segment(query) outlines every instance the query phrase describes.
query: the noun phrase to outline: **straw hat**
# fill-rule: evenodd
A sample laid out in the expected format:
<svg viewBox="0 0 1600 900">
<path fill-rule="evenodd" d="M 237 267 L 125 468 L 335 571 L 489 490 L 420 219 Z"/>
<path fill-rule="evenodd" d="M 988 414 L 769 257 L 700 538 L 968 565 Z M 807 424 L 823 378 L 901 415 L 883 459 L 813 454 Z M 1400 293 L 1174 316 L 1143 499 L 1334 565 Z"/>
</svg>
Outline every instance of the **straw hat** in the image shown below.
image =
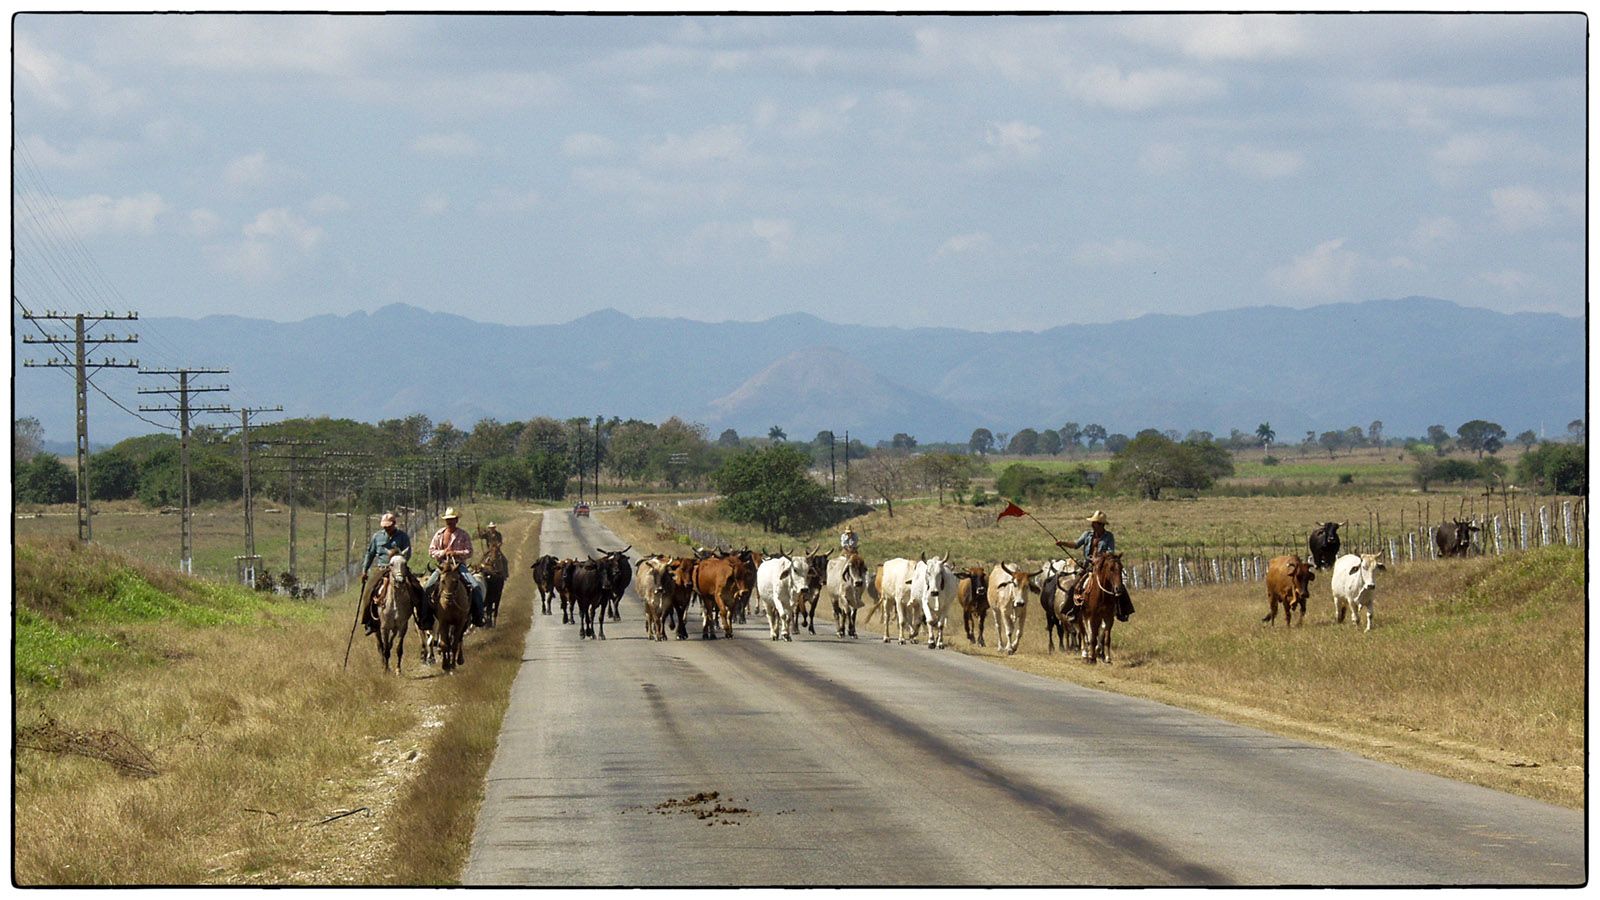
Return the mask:
<svg viewBox="0 0 1600 900">
<path fill-rule="evenodd" d="M 387 526 L 396 524 L 396 518 L 393 512 L 385 512 L 380 519 L 380 526 Z"/>
<path fill-rule="evenodd" d="M 447 508 L 441 517 L 441 520 L 458 520 L 459 516 L 453 506 Z"/>
<path fill-rule="evenodd" d="M 496 527 L 496 523 L 494 521 L 490 521 L 486 527 L 491 529 Z"/>
<path fill-rule="evenodd" d="M 1086 522 L 1091 524 L 1096 523 L 1105 524 L 1109 521 L 1102 511 L 1096 510 L 1093 514 L 1085 519 Z"/>
</svg>

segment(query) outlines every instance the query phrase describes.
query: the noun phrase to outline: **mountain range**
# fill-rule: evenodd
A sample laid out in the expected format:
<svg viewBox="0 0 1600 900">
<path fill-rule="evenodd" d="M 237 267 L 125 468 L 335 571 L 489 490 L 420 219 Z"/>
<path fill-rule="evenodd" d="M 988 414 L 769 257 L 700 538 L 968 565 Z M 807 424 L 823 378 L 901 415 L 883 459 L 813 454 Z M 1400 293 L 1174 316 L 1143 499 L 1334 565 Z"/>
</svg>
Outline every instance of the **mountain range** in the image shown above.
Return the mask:
<svg viewBox="0 0 1600 900">
<path fill-rule="evenodd" d="M 608 308 L 559 325 L 509 326 L 397 304 L 377 310 L 284 323 L 233 316 L 143 318 L 133 330 L 157 337 L 160 349 L 194 354 L 180 365 L 229 369 L 204 381 L 234 390 L 203 395 L 206 403 L 282 404 L 284 417 L 329 415 L 371 422 L 421 413 L 466 429 L 485 416 L 509 422 L 538 416 L 617 416 L 659 422 L 673 415 L 706 425 L 713 439 L 724 428 L 762 436 L 775 424 L 797 440 L 828 428 L 873 442 L 904 431 L 924 442 L 968 439 L 973 429 L 1054 428 L 1069 420 L 1131 434 L 1144 427 L 1250 432 L 1269 421 L 1281 440 L 1383 420 L 1387 434 L 1422 434 L 1430 424 L 1456 425 L 1477 417 L 1499 422 L 1512 434 L 1527 428 L 1560 436 L 1569 420 L 1585 416 L 1587 351 L 1583 319 L 1543 313 L 1501 313 L 1429 298 L 1411 297 L 1305 308 L 1251 307 L 1186 316 L 1152 315 L 1107 324 L 1068 325 L 1030 333 L 840 325 L 800 312 L 752 323 L 633 317 Z M 14 415 L 38 417 L 51 441 L 71 440 L 74 417 L 72 382 L 65 372 L 21 366 L 42 348 L 22 346 L 25 322 L 14 319 Z M 171 421 L 158 412 L 135 416 L 138 387 L 165 386 L 152 377 L 106 368 L 90 396 L 91 438 L 96 445 L 157 430 L 148 421 Z M 138 356 L 139 344 L 116 349 Z M 215 414 L 196 421 L 226 422 Z"/>
</svg>

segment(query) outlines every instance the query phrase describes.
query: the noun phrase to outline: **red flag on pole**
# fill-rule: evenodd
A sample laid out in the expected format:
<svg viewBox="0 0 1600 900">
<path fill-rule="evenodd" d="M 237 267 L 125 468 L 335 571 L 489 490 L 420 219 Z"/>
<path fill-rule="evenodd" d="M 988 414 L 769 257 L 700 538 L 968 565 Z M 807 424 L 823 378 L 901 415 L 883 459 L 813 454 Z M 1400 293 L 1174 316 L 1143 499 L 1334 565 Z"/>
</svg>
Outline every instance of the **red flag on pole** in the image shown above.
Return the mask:
<svg viewBox="0 0 1600 900">
<path fill-rule="evenodd" d="M 1020 517 L 1028 515 L 1025 511 L 1013 503 L 1008 502 L 1006 509 L 999 513 L 996 519 L 997 523 L 1002 519 L 1006 517 Z"/>
</svg>

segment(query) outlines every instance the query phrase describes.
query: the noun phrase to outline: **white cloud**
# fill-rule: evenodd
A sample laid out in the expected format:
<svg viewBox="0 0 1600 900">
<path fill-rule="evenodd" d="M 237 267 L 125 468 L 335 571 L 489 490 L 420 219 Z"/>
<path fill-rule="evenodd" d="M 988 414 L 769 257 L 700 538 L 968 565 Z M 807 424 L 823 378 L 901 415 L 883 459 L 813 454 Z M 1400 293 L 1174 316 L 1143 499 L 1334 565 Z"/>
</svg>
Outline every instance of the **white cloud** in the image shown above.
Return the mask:
<svg viewBox="0 0 1600 900">
<path fill-rule="evenodd" d="M 466 158 L 478 155 L 480 151 L 479 143 L 471 136 L 461 132 L 437 133 L 420 135 L 411 141 L 409 148 L 412 152 L 422 156 L 434 158 Z"/>
<path fill-rule="evenodd" d="M 208 238 L 217 235 L 222 229 L 223 224 L 220 216 L 208 209 L 199 208 L 192 210 L 189 214 L 188 230 L 190 234 L 200 238 Z"/>
<path fill-rule="evenodd" d="M 1189 153 L 1183 146 L 1169 143 L 1157 143 L 1146 146 L 1140 153 L 1137 164 L 1142 171 L 1155 175 L 1172 175 L 1185 171 L 1189 165 Z"/>
<path fill-rule="evenodd" d="M 1520 293 L 1535 285 L 1536 279 L 1532 275 L 1513 269 L 1506 269 L 1495 272 L 1480 273 L 1479 279 L 1510 295 Z"/>
<path fill-rule="evenodd" d="M 325 193 L 314 198 L 306 204 L 308 211 L 315 215 L 332 215 L 347 212 L 352 208 L 350 202 L 337 194 Z"/>
<path fill-rule="evenodd" d="M 666 261 L 680 265 L 690 265 L 731 259 L 735 261 L 752 259 L 775 261 L 792 259 L 796 253 L 797 231 L 792 220 L 780 218 L 755 218 L 750 220 L 705 222 L 695 228 L 680 246 L 664 254 Z"/>
<path fill-rule="evenodd" d="M 242 228 L 247 240 L 285 243 L 307 253 L 323 239 L 323 228 L 312 225 L 285 208 L 276 208 L 262 211 L 257 218 Z"/>
<path fill-rule="evenodd" d="M 1452 243 L 1460 238 L 1462 231 L 1460 224 L 1454 219 L 1448 216 L 1434 216 L 1420 220 L 1407 239 L 1407 245 L 1418 250 L 1429 250 Z"/>
<path fill-rule="evenodd" d="M 684 136 L 670 135 L 646 148 L 641 159 L 649 165 L 664 167 L 691 167 L 713 163 L 724 163 L 739 160 L 746 154 L 747 144 L 744 126 L 738 125 L 722 125 L 709 128 Z"/>
<path fill-rule="evenodd" d="M 1525 166 L 1547 165 L 1552 159 L 1552 154 L 1542 146 L 1517 133 L 1481 131 L 1454 135 L 1447 139 L 1429 155 L 1433 175 L 1447 182 L 1459 179 L 1470 172 L 1490 165 L 1507 163 Z"/>
<path fill-rule="evenodd" d="M 1265 180 L 1274 180 L 1298 174 L 1304 164 L 1303 156 L 1291 151 L 1275 150 L 1242 144 L 1234 147 L 1226 155 L 1225 159 L 1229 167 L 1242 174 Z"/>
<path fill-rule="evenodd" d="M 69 230 L 79 238 L 105 233 L 150 235 L 156 231 L 157 219 L 170 209 L 166 201 L 152 191 L 118 198 L 97 194 L 63 201 L 58 206 L 57 211 Z"/>
<path fill-rule="evenodd" d="M 1552 224 L 1562 214 L 1581 213 L 1583 209 L 1583 198 L 1579 195 L 1562 195 L 1520 185 L 1494 189 L 1490 193 L 1490 202 L 1496 221 L 1501 228 L 1508 231 L 1520 231 Z"/>
<path fill-rule="evenodd" d="M 231 160 L 224 168 L 222 175 L 224 183 L 236 192 L 253 192 L 288 179 L 294 174 L 290 168 L 277 164 L 269 159 L 264 151 L 259 151 Z"/>
<path fill-rule="evenodd" d="M 357 75 L 410 50 L 413 36 L 428 28 L 424 20 L 396 16 L 266 15 L 228 15 L 154 16 L 130 17 L 120 23 L 119 40 L 105 42 L 98 52 L 106 59 L 137 66 L 155 65 L 220 72 L 283 72 L 325 75 Z"/>
<path fill-rule="evenodd" d="M 1303 57 L 1314 48 L 1300 20 L 1289 16 L 1225 15 L 1221 16 L 1136 16 L 1126 20 L 1123 31 L 1129 37 L 1152 45 L 1174 50 L 1189 58 L 1207 62 L 1271 60 Z"/>
<path fill-rule="evenodd" d="M 1221 80 L 1190 72 L 1171 69 L 1145 69 L 1126 72 L 1114 65 L 1097 65 L 1080 74 L 1068 76 L 1064 85 L 1070 94 L 1086 102 L 1125 112 L 1138 112 L 1164 106 L 1188 104 L 1213 100 L 1226 94 L 1226 87 Z"/>
<path fill-rule="evenodd" d="M 530 211 L 538 207 L 541 201 L 540 194 L 535 190 L 513 191 L 503 188 L 497 188 L 491 195 L 477 204 L 477 211 L 484 214 L 514 214 Z"/>
<path fill-rule="evenodd" d="M 428 217 L 436 217 L 442 215 L 450 209 L 450 201 L 447 195 L 441 192 L 433 192 L 420 199 L 419 206 L 420 213 Z"/>
<path fill-rule="evenodd" d="M 991 235 L 983 231 L 979 231 L 953 236 L 944 241 L 935 252 L 935 256 L 958 256 L 979 253 L 985 253 L 991 251 L 995 245 Z"/>
<path fill-rule="evenodd" d="M 1158 250 L 1140 241 L 1120 238 L 1102 242 L 1088 242 L 1081 244 L 1071 252 L 1070 259 L 1076 264 L 1083 266 L 1119 267 L 1149 263 L 1157 260 L 1162 256 Z"/>
<path fill-rule="evenodd" d="M 140 92 L 100 74 L 97 70 L 43 49 L 14 29 L 13 69 L 17 90 L 49 107 L 60 111 L 83 113 L 96 120 L 111 120 L 143 108 L 145 98 Z"/>
<path fill-rule="evenodd" d="M 1283 293 L 1296 296 L 1330 299 L 1348 295 L 1360 258 L 1356 253 L 1343 249 L 1345 239 L 1339 238 L 1324 242 L 1305 255 L 1297 257 L 1288 264 L 1268 272 L 1266 278 L 1268 284 Z"/>
<path fill-rule="evenodd" d="M 616 141 L 599 134 L 581 132 L 570 135 L 563 141 L 562 148 L 564 154 L 570 158 L 585 159 L 610 158 L 618 155 L 619 147 Z"/>
<path fill-rule="evenodd" d="M 70 146 L 56 146 L 40 135 L 32 133 L 18 141 L 18 148 L 24 158 L 40 168 L 48 170 L 89 171 L 101 170 L 117 161 L 127 149 L 127 145 L 119 142 L 96 138 L 89 138 Z"/>
<path fill-rule="evenodd" d="M 1007 158 L 1025 160 L 1037 158 L 1041 152 L 1039 141 L 1043 133 L 1040 128 L 1018 120 L 1000 123 L 991 123 L 984 136 L 985 143 Z"/>
</svg>

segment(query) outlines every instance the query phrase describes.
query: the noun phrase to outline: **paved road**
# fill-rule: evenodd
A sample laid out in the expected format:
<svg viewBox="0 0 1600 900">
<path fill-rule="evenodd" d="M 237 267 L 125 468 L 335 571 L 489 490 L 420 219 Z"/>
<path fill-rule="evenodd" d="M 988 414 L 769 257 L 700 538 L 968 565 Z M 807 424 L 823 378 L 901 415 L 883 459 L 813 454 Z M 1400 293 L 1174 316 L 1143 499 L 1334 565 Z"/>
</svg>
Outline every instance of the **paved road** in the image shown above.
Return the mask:
<svg viewBox="0 0 1600 900">
<path fill-rule="evenodd" d="M 637 598 L 630 596 L 606 641 L 582 641 L 556 617 L 536 617 L 503 726 L 464 880 L 477 885 L 1444 885 L 1577 884 L 1586 880 L 1584 814 L 1378 763 L 1158 704 L 1032 676 L 953 652 L 820 635 L 771 644 L 754 618 L 730 640 L 700 641 L 692 624 L 690 641 L 647 642 Z M 597 522 L 551 512 L 542 526 L 543 547 L 558 556 L 623 545 Z"/>
</svg>

